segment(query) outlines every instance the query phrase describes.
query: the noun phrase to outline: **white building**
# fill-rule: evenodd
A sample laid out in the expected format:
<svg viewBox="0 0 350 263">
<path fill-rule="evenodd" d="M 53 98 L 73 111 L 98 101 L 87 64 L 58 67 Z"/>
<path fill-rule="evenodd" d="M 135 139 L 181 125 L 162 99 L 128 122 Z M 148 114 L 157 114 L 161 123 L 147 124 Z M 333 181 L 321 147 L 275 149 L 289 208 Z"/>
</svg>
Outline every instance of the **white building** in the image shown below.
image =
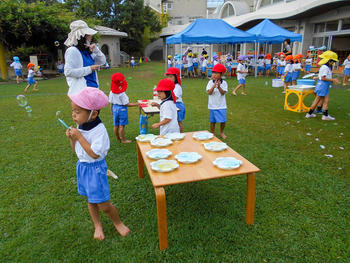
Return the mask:
<svg viewBox="0 0 350 263">
<path fill-rule="evenodd" d="M 221 1 L 215 9 L 208 9 L 208 18 L 221 18 L 233 26 L 245 31 L 254 26 L 266 18 L 287 29 L 296 33 L 302 34 L 303 38 L 302 43 L 293 43 L 293 53 L 302 53 L 305 55 L 310 46 L 319 47 L 323 45 L 339 54 L 340 59 L 347 57 L 350 53 L 350 0 L 245 0 L 233 0 L 229 1 Z M 170 25 L 162 30 L 161 37 L 166 37 L 177 33 L 184 29 L 188 24 L 183 25 Z M 214 50 L 224 52 L 232 51 L 232 47 L 223 45 L 217 46 L 214 45 Z M 282 45 L 273 45 L 272 52 L 280 51 Z M 249 45 L 242 45 L 237 48 L 246 51 L 249 47 Z"/>
</svg>

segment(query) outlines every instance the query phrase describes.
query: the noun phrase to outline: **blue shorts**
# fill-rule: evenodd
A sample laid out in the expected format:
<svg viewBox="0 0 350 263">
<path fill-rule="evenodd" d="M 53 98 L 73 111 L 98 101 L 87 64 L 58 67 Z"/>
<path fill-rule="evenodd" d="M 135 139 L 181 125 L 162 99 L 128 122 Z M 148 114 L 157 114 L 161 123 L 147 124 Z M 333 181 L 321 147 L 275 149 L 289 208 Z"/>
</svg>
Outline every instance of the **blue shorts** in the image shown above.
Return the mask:
<svg viewBox="0 0 350 263">
<path fill-rule="evenodd" d="M 193 67 L 197 69 L 198 69 L 198 63 L 196 61 L 194 64 L 193 62 Z"/>
<path fill-rule="evenodd" d="M 344 75 L 350 75 L 350 68 L 345 68 L 344 71 Z"/>
<path fill-rule="evenodd" d="M 277 71 L 276 69 L 277 73 L 280 73 L 280 66 L 277 66 Z"/>
<path fill-rule="evenodd" d="M 22 73 L 21 69 L 15 69 L 15 72 L 16 76 L 22 76 Z"/>
<path fill-rule="evenodd" d="M 285 67 L 283 66 L 284 67 L 280 66 L 280 71 L 278 72 L 282 75 L 284 75 Z"/>
<path fill-rule="evenodd" d="M 329 92 L 330 82 L 326 81 L 318 80 L 318 81 L 315 88 L 315 92 L 317 96 L 319 96 L 323 97 L 329 94 Z"/>
<path fill-rule="evenodd" d="M 261 66 L 258 66 L 257 69 L 257 73 L 260 73 L 261 71 L 264 72 L 265 70 L 265 68 Z"/>
<path fill-rule="evenodd" d="M 239 84 L 246 84 L 246 80 L 244 79 L 238 79 Z"/>
<path fill-rule="evenodd" d="M 135 65 L 135 63 L 130 63 L 131 67 L 134 67 Z"/>
<path fill-rule="evenodd" d="M 296 81 L 296 80 L 298 76 L 298 72 L 293 72 L 292 75 L 292 81 Z"/>
<path fill-rule="evenodd" d="M 191 67 L 188 67 L 188 72 L 193 72 L 193 66 L 189 66 Z"/>
<path fill-rule="evenodd" d="M 176 107 L 180 110 L 177 113 L 177 118 L 178 122 L 180 122 L 184 120 L 185 118 L 185 106 L 183 102 L 176 102 Z"/>
<path fill-rule="evenodd" d="M 30 85 L 36 83 L 36 82 L 33 77 L 28 77 L 27 83 Z"/>
<path fill-rule="evenodd" d="M 124 126 L 128 124 L 128 110 L 127 106 L 115 104 L 113 104 L 112 108 L 113 120 L 114 126 Z"/>
<path fill-rule="evenodd" d="M 311 69 L 311 65 L 305 65 L 304 71 L 305 70 L 306 72 L 310 72 Z"/>
<path fill-rule="evenodd" d="M 267 70 L 271 70 L 271 64 L 266 64 L 265 69 Z"/>
<path fill-rule="evenodd" d="M 225 123 L 227 119 L 226 113 L 226 109 L 220 109 L 216 110 L 210 110 L 210 122 L 213 123 Z"/>
<path fill-rule="evenodd" d="M 206 72 L 206 67 L 201 67 L 201 72 Z"/>
<path fill-rule="evenodd" d="M 76 169 L 77 179 L 77 185 L 79 194 L 87 197 L 89 203 L 102 203 L 110 200 L 110 194 L 108 181 L 107 174 L 107 165 L 104 159 L 102 160 L 90 163 L 78 161 Z"/>
<path fill-rule="evenodd" d="M 181 70 L 184 70 L 184 65 L 182 63 L 181 68 Z"/>
<path fill-rule="evenodd" d="M 228 74 L 231 74 L 232 69 L 231 66 L 228 66 L 227 69 Z"/>
<path fill-rule="evenodd" d="M 293 78 L 293 73 L 288 72 L 288 73 L 285 77 L 285 78 L 284 82 L 287 83 L 288 83 L 292 82 Z"/>
</svg>

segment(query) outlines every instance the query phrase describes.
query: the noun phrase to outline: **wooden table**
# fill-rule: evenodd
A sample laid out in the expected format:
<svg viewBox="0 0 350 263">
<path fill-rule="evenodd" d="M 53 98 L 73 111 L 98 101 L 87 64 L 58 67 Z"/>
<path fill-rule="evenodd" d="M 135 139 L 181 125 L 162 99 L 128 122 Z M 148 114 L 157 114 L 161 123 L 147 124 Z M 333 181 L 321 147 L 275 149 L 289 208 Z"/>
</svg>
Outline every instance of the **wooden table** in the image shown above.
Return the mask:
<svg viewBox="0 0 350 263">
<path fill-rule="evenodd" d="M 179 168 L 169 173 L 164 173 L 156 172 L 151 169 L 150 163 L 154 161 L 146 156 L 146 152 L 152 149 L 150 143 L 137 142 L 137 152 L 138 178 L 144 178 L 144 164 L 146 167 L 155 190 L 157 211 L 158 223 L 159 245 L 161 250 L 168 248 L 168 238 L 166 208 L 166 200 L 164 186 L 168 186 L 173 185 L 193 182 L 237 175 L 246 174 L 247 178 L 246 209 L 246 224 L 254 224 L 255 192 L 256 173 L 261 170 L 230 148 L 222 152 L 214 152 L 206 151 L 201 143 L 204 141 L 198 141 L 192 138 L 193 132 L 188 132 L 183 140 L 176 141 L 171 145 L 165 148 L 173 152 L 169 159 L 173 159 L 176 154 L 180 152 L 197 152 L 204 158 L 195 164 L 180 164 Z M 222 170 L 214 166 L 212 163 L 218 157 L 234 157 L 244 162 L 238 169 L 232 170 Z M 215 137 L 209 141 L 221 141 Z"/>
</svg>

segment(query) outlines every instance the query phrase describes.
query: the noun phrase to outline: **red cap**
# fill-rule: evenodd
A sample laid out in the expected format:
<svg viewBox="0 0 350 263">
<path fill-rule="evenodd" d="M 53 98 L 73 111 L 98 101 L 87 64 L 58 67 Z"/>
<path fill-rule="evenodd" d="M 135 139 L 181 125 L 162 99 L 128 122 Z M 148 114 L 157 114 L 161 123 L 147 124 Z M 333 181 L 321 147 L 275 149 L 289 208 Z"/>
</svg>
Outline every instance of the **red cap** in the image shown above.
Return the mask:
<svg viewBox="0 0 350 263">
<path fill-rule="evenodd" d="M 286 55 L 282 52 L 279 52 L 278 54 L 279 58 L 282 54 L 284 56 Z"/>
<path fill-rule="evenodd" d="M 163 79 L 161 80 L 160 80 L 155 90 L 156 91 L 171 91 L 174 102 L 175 103 L 176 103 L 176 99 L 175 95 L 173 91 L 175 87 L 175 86 L 174 82 L 169 79 Z"/>
<path fill-rule="evenodd" d="M 36 65 L 32 63 L 28 63 L 27 68 L 29 69 L 35 66 Z"/>
<path fill-rule="evenodd" d="M 180 71 L 178 68 L 175 67 L 171 67 L 166 71 L 165 75 L 176 75 L 177 81 L 181 86 Z"/>
<path fill-rule="evenodd" d="M 288 55 L 285 59 L 286 61 L 293 60 L 293 56 L 292 55 Z"/>
<path fill-rule="evenodd" d="M 267 59 L 271 59 L 271 54 L 269 53 L 267 53 L 266 56 Z"/>
<path fill-rule="evenodd" d="M 111 89 L 112 93 L 117 94 L 119 94 L 123 92 L 127 89 L 127 82 L 125 79 L 124 75 L 121 73 L 117 72 L 112 75 L 111 85 Z"/>
<path fill-rule="evenodd" d="M 224 65 L 221 64 L 217 64 L 213 67 L 212 72 L 216 72 L 224 74 L 226 71 L 226 69 Z"/>
</svg>

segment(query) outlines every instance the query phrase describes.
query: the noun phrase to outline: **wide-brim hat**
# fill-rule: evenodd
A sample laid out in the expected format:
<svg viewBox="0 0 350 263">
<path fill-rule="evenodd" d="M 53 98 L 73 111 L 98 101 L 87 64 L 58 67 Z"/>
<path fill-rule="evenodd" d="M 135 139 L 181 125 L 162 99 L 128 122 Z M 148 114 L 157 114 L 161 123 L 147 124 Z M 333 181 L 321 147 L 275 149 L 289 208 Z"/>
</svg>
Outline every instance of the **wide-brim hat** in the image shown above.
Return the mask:
<svg viewBox="0 0 350 263">
<path fill-rule="evenodd" d="M 93 29 L 90 28 L 87 24 L 87 23 L 81 20 L 75 20 L 77 21 L 73 21 L 70 25 L 71 32 L 68 35 L 68 37 L 64 43 L 65 45 L 69 47 L 71 46 L 75 46 L 78 44 L 78 40 L 86 35 L 93 35 L 97 33 L 97 31 Z"/>
<path fill-rule="evenodd" d="M 332 61 L 338 62 L 339 60 L 338 61 L 338 56 L 335 52 L 328 50 L 324 52 L 320 55 L 319 54 L 319 58 L 323 58 L 318 62 L 319 65 L 323 65 L 327 63 L 330 60 L 334 60 Z"/>
<path fill-rule="evenodd" d="M 112 93 L 117 94 L 119 94 L 126 91 L 127 87 L 127 82 L 125 79 L 124 75 L 121 73 L 117 72 L 112 75 L 111 82 L 111 89 Z"/>
<path fill-rule="evenodd" d="M 86 87 L 79 92 L 74 94 L 68 95 L 72 102 L 79 106 L 80 107 L 87 110 L 99 110 L 105 107 L 109 104 L 109 102 L 108 98 L 105 93 L 97 88 L 93 87 Z"/>
<path fill-rule="evenodd" d="M 174 67 L 169 67 L 166 72 L 165 75 L 176 75 L 177 81 L 181 86 L 180 71 L 178 68 Z"/>
<path fill-rule="evenodd" d="M 28 63 L 27 68 L 29 69 L 35 66 L 36 65 L 32 63 Z"/>
<path fill-rule="evenodd" d="M 20 61 L 19 57 L 15 56 L 14 55 L 13 59 L 15 62 L 19 62 Z"/>
<path fill-rule="evenodd" d="M 285 59 L 287 61 L 292 60 L 295 58 L 291 55 L 288 55 Z"/>
<path fill-rule="evenodd" d="M 176 102 L 176 97 L 173 91 L 175 87 L 175 86 L 174 82 L 169 79 L 163 79 L 161 80 L 160 80 L 155 90 L 156 91 L 171 91 L 172 95 L 172 97 L 175 104 Z"/>
</svg>

